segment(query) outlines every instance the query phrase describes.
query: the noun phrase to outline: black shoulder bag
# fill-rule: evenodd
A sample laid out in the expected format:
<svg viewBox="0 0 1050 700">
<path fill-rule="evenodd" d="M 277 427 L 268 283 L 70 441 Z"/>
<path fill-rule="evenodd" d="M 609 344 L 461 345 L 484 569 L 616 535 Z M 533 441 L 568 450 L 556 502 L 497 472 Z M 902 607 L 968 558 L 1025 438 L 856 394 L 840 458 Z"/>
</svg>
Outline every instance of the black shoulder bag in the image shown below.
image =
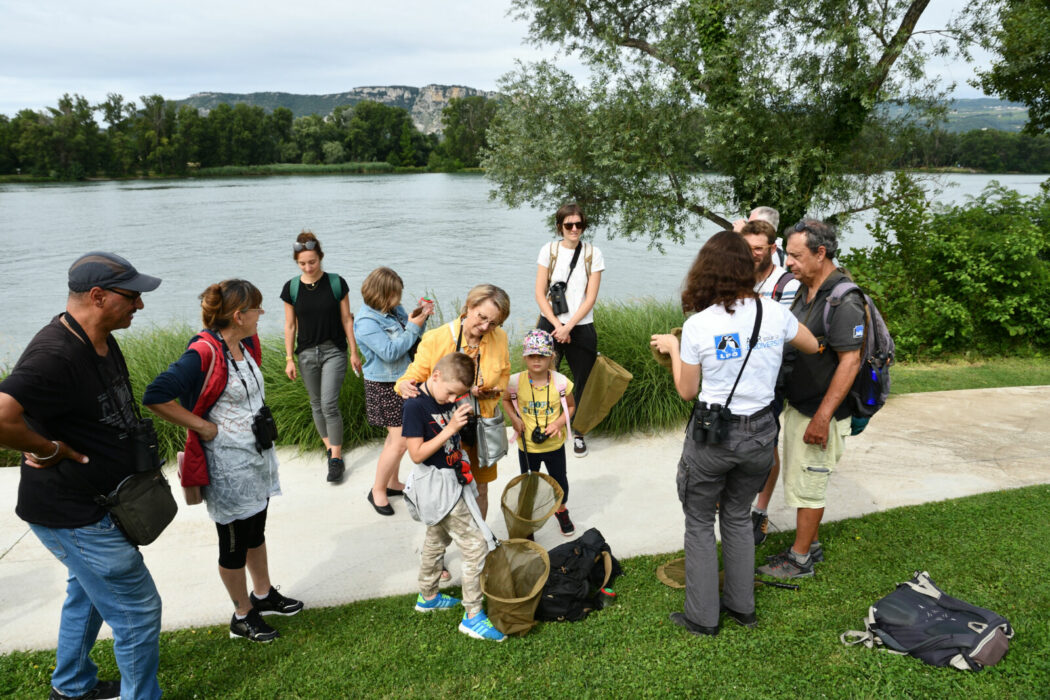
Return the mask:
<svg viewBox="0 0 1050 700">
<path fill-rule="evenodd" d="M 132 398 L 131 405 L 137 419 L 127 430 L 132 445 L 133 473 L 123 479 L 112 492 L 105 496 L 79 472 L 73 473 L 97 494 L 92 500 L 108 511 L 116 525 L 133 545 L 139 546 L 151 544 L 173 520 L 177 511 L 177 506 L 169 484 L 161 470 L 163 462 L 159 457 L 157 436 L 152 420 L 142 418 L 134 401 L 134 395 L 128 377 L 124 372 L 123 377 Z M 67 314 L 63 317 L 68 326 L 89 349 L 91 344 L 85 333 L 73 317 Z M 116 407 L 122 404 L 114 394 L 97 360 L 96 369 L 105 391 Z"/>
<path fill-rule="evenodd" d="M 750 337 L 748 350 L 729 395 L 726 400 L 724 405 L 716 404 L 709 405 L 705 402 L 699 400 L 694 408 L 693 439 L 699 444 L 717 445 L 723 442 L 728 436 L 729 424 L 738 418 L 730 411 L 729 406 L 751 353 L 758 341 L 763 312 L 762 308 L 761 299 L 756 299 L 756 313 L 754 326 Z"/>
</svg>

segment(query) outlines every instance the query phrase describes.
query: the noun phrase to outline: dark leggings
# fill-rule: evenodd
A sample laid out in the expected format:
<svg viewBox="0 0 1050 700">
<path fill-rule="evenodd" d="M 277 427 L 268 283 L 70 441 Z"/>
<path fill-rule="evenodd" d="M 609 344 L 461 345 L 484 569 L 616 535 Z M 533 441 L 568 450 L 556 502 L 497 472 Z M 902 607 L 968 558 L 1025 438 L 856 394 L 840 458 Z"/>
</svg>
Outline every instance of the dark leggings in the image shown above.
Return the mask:
<svg viewBox="0 0 1050 700">
<path fill-rule="evenodd" d="M 219 540 L 219 565 L 226 569 L 240 569 L 245 567 L 248 550 L 257 548 L 263 544 L 265 540 L 264 535 L 268 506 L 256 514 L 247 518 L 233 521 L 227 524 L 216 524 Z"/>
<path fill-rule="evenodd" d="M 559 484 L 563 491 L 563 505 L 568 501 L 569 487 L 567 479 L 565 446 L 563 445 L 557 449 L 549 452 L 535 453 L 531 452 L 527 454 L 522 450 L 518 449 L 519 466 L 522 474 L 532 471 L 539 472 L 541 464 L 545 464 L 549 475 Z"/>
<path fill-rule="evenodd" d="M 554 368 L 560 366 L 562 357 L 567 360 L 574 384 L 573 396 L 576 404 L 576 411 L 580 412 L 580 402 L 587 380 L 596 360 L 597 354 L 597 335 L 593 323 L 575 326 L 570 333 L 571 342 L 566 344 L 555 342 L 555 359 Z M 553 327 L 546 319 L 541 317 L 538 327 L 551 333 Z"/>
</svg>

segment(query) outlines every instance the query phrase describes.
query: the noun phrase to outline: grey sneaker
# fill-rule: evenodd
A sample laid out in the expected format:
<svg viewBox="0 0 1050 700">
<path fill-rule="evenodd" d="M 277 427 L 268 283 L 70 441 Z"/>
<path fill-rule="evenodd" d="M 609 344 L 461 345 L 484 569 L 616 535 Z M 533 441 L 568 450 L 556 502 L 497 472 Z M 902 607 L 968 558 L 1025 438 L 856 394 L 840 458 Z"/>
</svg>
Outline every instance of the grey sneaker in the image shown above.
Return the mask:
<svg viewBox="0 0 1050 700">
<path fill-rule="evenodd" d="M 278 632 L 264 621 L 257 610 L 252 608 L 244 619 L 237 619 L 235 614 L 230 620 L 230 638 L 242 637 L 252 641 L 264 643 L 271 641 L 279 636 Z"/>
<path fill-rule="evenodd" d="M 813 561 L 811 556 L 805 563 L 799 563 L 789 548 L 776 556 L 766 565 L 757 568 L 755 573 L 779 579 L 790 579 L 814 576 Z"/>
<path fill-rule="evenodd" d="M 751 517 L 753 528 L 755 547 L 761 545 L 767 539 L 768 521 L 768 515 L 752 510 Z"/>
<path fill-rule="evenodd" d="M 574 443 L 573 450 L 575 457 L 581 458 L 587 456 L 588 452 L 586 444 L 583 436 L 577 433 L 574 437 Z"/>
<path fill-rule="evenodd" d="M 120 693 L 120 680 L 113 681 L 99 681 L 93 689 L 81 695 L 75 696 L 70 696 L 66 695 L 52 686 L 49 696 L 49 700 L 100 700 L 119 699 Z"/>
<path fill-rule="evenodd" d="M 824 561 L 823 549 L 821 543 L 811 543 L 809 552 L 812 563 L 820 563 Z M 779 553 L 772 555 L 768 555 L 766 558 L 767 562 L 771 562 L 783 553 Z"/>
</svg>

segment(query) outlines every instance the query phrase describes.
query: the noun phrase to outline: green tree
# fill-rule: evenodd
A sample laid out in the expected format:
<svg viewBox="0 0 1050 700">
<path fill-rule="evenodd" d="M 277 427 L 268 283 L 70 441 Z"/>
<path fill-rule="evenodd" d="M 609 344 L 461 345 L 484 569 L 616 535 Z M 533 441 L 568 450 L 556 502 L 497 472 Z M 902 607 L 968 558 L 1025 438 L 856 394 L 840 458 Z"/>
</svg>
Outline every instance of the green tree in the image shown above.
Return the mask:
<svg viewBox="0 0 1050 700">
<path fill-rule="evenodd" d="M 1050 4 L 1045 0 L 1000 0 L 995 16 L 999 20 L 991 26 L 995 28 L 987 35 L 985 45 L 998 55 L 990 70 L 982 72 L 974 83 L 988 93 L 1023 103 L 1028 107 L 1028 121 L 1025 128 L 1031 134 L 1050 130 Z M 978 17 L 984 21 L 988 16 L 983 4 L 975 3 Z"/>
<path fill-rule="evenodd" d="M 439 150 L 441 156 L 452 161 L 453 167 L 477 167 L 480 163 L 480 151 L 488 146 L 487 133 L 490 124 L 495 116 L 499 102 L 479 95 L 463 98 L 452 98 L 442 111 L 442 138 Z"/>
<path fill-rule="evenodd" d="M 933 50 L 928 35 L 915 30 L 929 0 L 891 0 L 877 4 L 860 0 L 625 0 L 512 0 L 518 17 L 528 20 L 534 43 L 556 45 L 580 56 L 592 72 L 584 85 L 549 63 L 523 65 L 502 80 L 501 91 L 508 96 L 488 134 L 490 149 L 482 162 L 499 198 L 512 205 L 532 204 L 549 208 L 570 197 L 582 203 L 595 220 L 615 218 L 621 236 L 682 241 L 702 217 L 721 226 L 751 207 L 764 204 L 779 208 L 785 223 L 809 214 L 832 218 L 872 205 L 891 152 L 855 162 L 855 144 L 896 122 L 928 119 L 938 96 L 923 77 L 924 58 Z M 906 103 L 915 109 L 898 111 L 896 118 L 876 106 L 889 102 Z M 704 177 L 697 169 L 704 164 L 725 177 Z"/>
<path fill-rule="evenodd" d="M 137 108 L 134 102 L 125 102 L 124 96 L 114 93 L 109 93 L 106 100 L 95 107 L 96 111 L 101 111 L 106 127 L 104 138 L 102 161 L 102 168 L 108 175 L 121 176 L 131 174 L 137 167 L 137 156 L 135 140 L 132 127 L 137 113 Z"/>
<path fill-rule="evenodd" d="M 0 114 L 0 174 L 10 174 L 15 173 L 18 167 L 18 161 L 14 146 L 14 129 L 10 119 L 7 115 Z"/>
<path fill-rule="evenodd" d="M 58 101 L 57 107 L 49 107 L 51 132 L 50 143 L 53 165 L 58 171 L 60 177 L 70 179 L 79 179 L 89 174 L 94 174 L 99 166 L 102 141 L 98 125 L 94 118 L 94 109 L 83 96 L 65 94 Z"/>
</svg>

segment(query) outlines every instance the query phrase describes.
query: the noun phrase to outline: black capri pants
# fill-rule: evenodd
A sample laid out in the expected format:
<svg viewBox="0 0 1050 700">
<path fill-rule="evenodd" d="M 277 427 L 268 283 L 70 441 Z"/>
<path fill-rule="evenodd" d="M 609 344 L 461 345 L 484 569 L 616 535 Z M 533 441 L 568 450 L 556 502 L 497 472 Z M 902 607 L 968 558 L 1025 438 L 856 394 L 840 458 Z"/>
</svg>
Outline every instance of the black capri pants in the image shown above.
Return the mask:
<svg viewBox="0 0 1050 700">
<path fill-rule="evenodd" d="M 219 540 L 219 566 L 228 569 L 240 569 L 245 567 L 248 550 L 257 548 L 265 542 L 264 532 L 268 508 L 268 504 L 262 511 L 246 519 L 236 520 L 226 524 L 216 524 Z"/>
</svg>

